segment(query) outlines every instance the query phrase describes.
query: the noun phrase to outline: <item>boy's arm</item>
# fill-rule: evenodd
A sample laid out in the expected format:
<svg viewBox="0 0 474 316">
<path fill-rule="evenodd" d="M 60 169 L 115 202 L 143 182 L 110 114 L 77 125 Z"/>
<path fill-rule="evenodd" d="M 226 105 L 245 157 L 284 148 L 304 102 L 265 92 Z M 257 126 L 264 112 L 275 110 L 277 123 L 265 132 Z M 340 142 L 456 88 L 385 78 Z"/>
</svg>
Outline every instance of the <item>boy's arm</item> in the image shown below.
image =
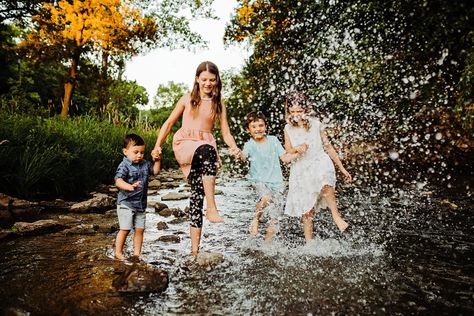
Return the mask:
<svg viewBox="0 0 474 316">
<path fill-rule="evenodd" d="M 155 175 L 159 174 L 161 167 L 161 159 L 156 159 L 155 161 L 154 159 L 153 166 L 153 170 L 152 168 L 153 175 Z"/>
<path fill-rule="evenodd" d="M 121 178 L 117 178 L 116 180 L 115 178 L 115 184 L 120 190 L 129 191 L 133 191 L 138 187 L 141 185 L 140 181 L 135 182 L 137 183 L 131 184 L 130 184 L 125 181 Z"/>
<path fill-rule="evenodd" d="M 284 163 L 288 163 L 302 156 L 301 155 L 301 154 L 297 152 L 293 153 L 285 152 L 284 154 L 280 156 L 280 160 L 284 162 Z"/>
</svg>

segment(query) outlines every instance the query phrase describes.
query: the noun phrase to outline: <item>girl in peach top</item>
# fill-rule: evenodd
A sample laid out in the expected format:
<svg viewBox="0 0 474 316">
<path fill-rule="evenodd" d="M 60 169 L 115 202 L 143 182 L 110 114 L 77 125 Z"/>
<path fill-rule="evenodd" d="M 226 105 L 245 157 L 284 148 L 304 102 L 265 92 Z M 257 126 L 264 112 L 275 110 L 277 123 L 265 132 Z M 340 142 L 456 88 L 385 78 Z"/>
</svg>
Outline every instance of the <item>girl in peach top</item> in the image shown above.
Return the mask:
<svg viewBox="0 0 474 316">
<path fill-rule="evenodd" d="M 154 159 L 159 159 L 162 151 L 161 146 L 175 123 L 182 115 L 182 126 L 175 134 L 173 138 L 173 150 L 177 161 L 191 185 L 190 212 L 191 223 L 190 224 L 191 254 L 195 256 L 199 250 L 200 240 L 202 229 L 202 216 L 204 196 L 207 204 L 206 217 L 210 222 L 215 223 L 224 222 L 218 212 L 215 201 L 215 179 L 220 161 L 218 157 L 216 141 L 212 133 L 216 117 L 219 122 L 224 142 L 230 147 L 230 151 L 235 157 L 240 157 L 240 151 L 237 147 L 229 129 L 226 112 L 226 107 L 222 101 L 221 92 L 222 85 L 217 66 L 211 62 L 207 61 L 200 64 L 196 71 L 194 86 L 192 92 L 182 96 L 174 109 L 161 128 L 152 155 Z"/>
</svg>

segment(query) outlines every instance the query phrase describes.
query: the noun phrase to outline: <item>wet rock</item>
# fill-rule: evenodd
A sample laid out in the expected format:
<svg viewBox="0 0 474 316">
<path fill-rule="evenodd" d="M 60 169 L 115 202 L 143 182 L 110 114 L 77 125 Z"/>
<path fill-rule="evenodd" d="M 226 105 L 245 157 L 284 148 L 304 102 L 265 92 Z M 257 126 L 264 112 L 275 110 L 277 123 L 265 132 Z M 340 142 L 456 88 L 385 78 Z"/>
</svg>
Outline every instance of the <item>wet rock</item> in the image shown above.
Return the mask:
<svg viewBox="0 0 474 316">
<path fill-rule="evenodd" d="M 101 193 L 96 193 L 94 197 L 88 200 L 72 205 L 70 209 L 73 212 L 80 213 L 84 213 L 92 211 L 100 211 L 108 209 L 114 207 L 116 203 L 115 199 L 105 194 Z"/>
<path fill-rule="evenodd" d="M 125 271 L 114 280 L 112 284 L 117 291 L 129 293 L 139 293 L 162 292 L 167 288 L 169 280 L 167 272 L 158 268 L 142 263 L 138 263 L 128 267 Z"/>
<path fill-rule="evenodd" d="M 7 222 L 19 217 L 27 217 L 37 215 L 45 208 L 41 206 L 38 203 L 25 200 L 19 199 L 0 193 L 0 221 Z"/>
<path fill-rule="evenodd" d="M 179 224 L 187 221 L 188 219 L 185 217 L 178 217 L 180 218 L 176 218 L 168 222 L 170 224 Z"/>
<path fill-rule="evenodd" d="M 12 231 L 18 234 L 23 235 L 35 235 L 39 234 L 56 232 L 62 230 L 67 227 L 55 220 L 39 220 L 31 223 L 25 222 L 16 222 L 12 228 Z"/>
<path fill-rule="evenodd" d="M 1 230 L 0 231 L 0 241 L 6 239 L 7 239 L 14 236 L 15 234 L 12 230 L 8 229 L 3 229 Z"/>
<path fill-rule="evenodd" d="M 153 189 L 157 189 L 160 188 L 161 184 L 162 183 L 158 180 L 157 179 L 153 180 L 148 183 L 148 187 Z"/>
<path fill-rule="evenodd" d="M 187 194 L 178 193 L 174 192 L 171 192 L 161 197 L 162 202 L 163 201 L 172 200 L 177 200 L 186 199 L 190 196 Z"/>
<path fill-rule="evenodd" d="M 164 230 L 168 228 L 168 226 L 166 222 L 162 221 L 160 222 L 158 222 L 157 225 L 157 229 L 160 230 Z"/>
<path fill-rule="evenodd" d="M 187 215 L 188 214 L 179 208 L 174 208 L 172 209 L 173 213 L 172 214 L 176 217 L 183 217 Z"/>
<path fill-rule="evenodd" d="M 157 202 L 151 207 L 154 207 L 156 212 L 158 212 L 166 208 L 168 208 L 168 205 L 164 203 L 158 202 Z"/>
<path fill-rule="evenodd" d="M 175 182 L 166 182 L 162 183 L 162 184 L 161 188 L 170 189 L 179 187 L 180 184 Z"/>
<path fill-rule="evenodd" d="M 4 316 L 29 316 L 30 314 L 30 313 L 24 310 L 18 308 L 12 307 L 5 309 L 2 314 Z"/>
<path fill-rule="evenodd" d="M 11 221 L 13 218 L 13 216 L 9 209 L 0 209 L 0 222 L 4 222 Z"/>
<path fill-rule="evenodd" d="M 215 195 L 222 195 L 223 193 L 223 191 L 219 189 L 216 189 L 215 191 Z"/>
<path fill-rule="evenodd" d="M 168 217 L 172 215 L 173 214 L 173 210 L 168 208 L 165 208 L 158 212 L 158 214 L 164 217 Z"/>
<path fill-rule="evenodd" d="M 446 199 L 445 199 L 440 202 L 440 204 L 443 206 L 445 206 L 451 209 L 457 209 L 458 207 L 457 205 L 453 203 Z"/>
<path fill-rule="evenodd" d="M 157 190 L 147 190 L 147 192 L 148 196 L 155 195 L 157 195 L 159 191 Z"/>
<path fill-rule="evenodd" d="M 53 210 L 67 210 L 75 203 L 71 202 L 67 202 L 61 199 L 55 199 L 57 200 L 49 201 L 41 201 L 37 204 L 45 208 Z"/>
<path fill-rule="evenodd" d="M 196 258 L 195 263 L 201 267 L 206 268 L 211 268 L 215 266 L 224 261 L 224 256 L 222 253 L 218 253 L 200 252 Z"/>
<path fill-rule="evenodd" d="M 181 240 L 179 236 L 175 235 L 163 235 L 165 236 L 160 236 L 158 239 L 158 241 L 165 242 L 179 243 Z"/>
</svg>

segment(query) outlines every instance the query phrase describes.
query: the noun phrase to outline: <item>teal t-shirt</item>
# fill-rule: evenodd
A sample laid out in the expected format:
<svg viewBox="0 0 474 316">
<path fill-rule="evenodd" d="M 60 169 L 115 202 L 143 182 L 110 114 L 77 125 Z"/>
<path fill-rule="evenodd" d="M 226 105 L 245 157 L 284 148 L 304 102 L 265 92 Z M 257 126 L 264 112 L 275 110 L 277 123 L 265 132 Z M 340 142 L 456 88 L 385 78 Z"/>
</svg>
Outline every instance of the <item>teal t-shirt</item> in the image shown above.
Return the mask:
<svg viewBox="0 0 474 316">
<path fill-rule="evenodd" d="M 285 151 L 277 137 L 268 135 L 266 138 L 265 142 L 259 143 L 252 139 L 251 139 L 245 143 L 243 151 L 250 163 L 250 166 L 248 176 L 248 180 L 252 182 L 262 182 L 268 186 L 272 191 L 282 191 L 284 185 L 280 162 L 280 157 Z"/>
</svg>

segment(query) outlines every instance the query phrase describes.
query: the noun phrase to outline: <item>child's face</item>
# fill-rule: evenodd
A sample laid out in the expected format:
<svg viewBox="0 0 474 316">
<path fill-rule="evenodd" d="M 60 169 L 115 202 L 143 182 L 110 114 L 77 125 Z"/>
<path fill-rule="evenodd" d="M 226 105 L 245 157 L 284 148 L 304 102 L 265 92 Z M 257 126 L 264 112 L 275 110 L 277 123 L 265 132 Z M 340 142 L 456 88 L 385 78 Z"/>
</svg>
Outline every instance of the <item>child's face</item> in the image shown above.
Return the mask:
<svg viewBox="0 0 474 316">
<path fill-rule="evenodd" d="M 211 95 L 212 92 L 217 83 L 217 79 L 216 75 L 211 73 L 208 71 L 204 71 L 200 73 L 200 75 L 196 77 L 196 81 L 199 85 L 199 87 L 200 91 L 206 95 Z"/>
<path fill-rule="evenodd" d="M 256 141 L 261 140 L 265 137 L 266 133 L 266 125 L 264 121 L 265 120 L 259 119 L 257 120 L 249 123 L 248 128 L 248 130 L 251 135 L 253 139 L 258 140 Z"/>
<path fill-rule="evenodd" d="M 139 145 L 141 146 L 133 145 L 129 145 L 128 147 L 123 149 L 123 152 L 127 159 L 133 162 L 134 163 L 138 163 L 143 160 L 145 151 L 145 145 Z"/>
<path fill-rule="evenodd" d="M 295 105 L 293 105 L 288 108 L 289 115 L 292 120 L 296 122 L 302 121 L 301 120 L 302 117 L 305 113 L 304 109 L 301 106 Z"/>
</svg>

